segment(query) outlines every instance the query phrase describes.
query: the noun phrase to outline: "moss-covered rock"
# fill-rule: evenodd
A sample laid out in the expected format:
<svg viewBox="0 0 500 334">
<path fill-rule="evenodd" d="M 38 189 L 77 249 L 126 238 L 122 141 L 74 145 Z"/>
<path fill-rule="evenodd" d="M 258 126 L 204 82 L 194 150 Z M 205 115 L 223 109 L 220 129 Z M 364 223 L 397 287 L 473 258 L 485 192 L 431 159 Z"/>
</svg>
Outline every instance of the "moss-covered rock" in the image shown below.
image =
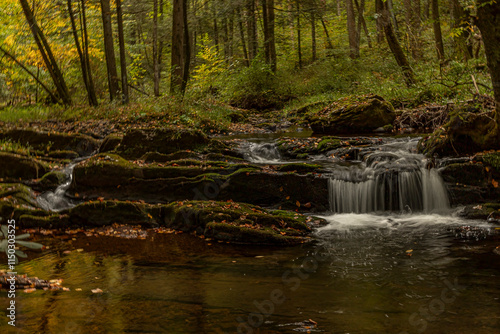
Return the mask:
<svg viewBox="0 0 500 334">
<path fill-rule="evenodd" d="M 465 185 L 477 186 L 481 187 L 487 185 L 487 177 L 484 165 L 470 162 L 472 163 L 457 163 L 451 164 L 445 167 L 441 171 L 441 176 L 445 182 L 453 183 L 457 183 Z"/>
<path fill-rule="evenodd" d="M 483 220 L 489 218 L 496 218 L 500 217 L 500 203 L 486 203 L 482 204 L 466 205 L 459 213 L 459 215 L 465 218 L 470 219 L 479 219 Z"/>
<path fill-rule="evenodd" d="M 172 163 L 168 165 L 133 163 L 113 154 L 99 154 L 77 165 L 73 172 L 73 179 L 68 195 L 86 199 L 94 199 L 100 197 L 123 200 L 144 200 L 148 202 L 164 203 L 178 200 L 207 199 L 232 200 L 254 204 L 312 211 L 323 211 L 328 209 L 328 193 L 326 180 L 313 175 L 300 175 L 291 172 L 283 173 L 277 172 L 269 173 L 256 166 L 245 164 L 230 164 L 223 162 L 212 162 L 210 166 L 206 162 L 183 160 L 187 167 Z M 309 203 L 308 207 L 303 207 L 296 205 L 297 201 L 304 204 Z M 315 170 L 316 166 L 307 166 L 307 172 Z M 298 168 L 295 164 L 294 171 Z"/>
<path fill-rule="evenodd" d="M 12 217 L 16 219 L 22 214 L 36 210 L 38 206 L 35 195 L 29 187 L 18 183 L 0 183 L 0 217 Z"/>
<path fill-rule="evenodd" d="M 32 147 L 35 150 L 47 152 L 56 151 L 72 151 L 77 153 L 81 156 L 87 156 L 96 151 L 99 146 L 99 142 L 95 138 L 80 134 L 71 134 L 52 132 L 42 132 L 30 129 L 15 129 L 4 132 L 0 132 L 0 139 L 8 139 L 12 141 L 21 143 L 23 145 Z"/>
<path fill-rule="evenodd" d="M 47 157 L 57 159 L 67 159 L 71 160 L 75 159 L 79 157 L 79 155 L 77 152 L 66 150 L 60 151 L 62 150 L 58 150 L 54 151 L 51 151 L 46 154 Z"/>
<path fill-rule="evenodd" d="M 440 156 L 457 156 L 469 154 L 484 150 L 495 149 L 500 149 L 500 130 L 497 124 L 493 121 L 493 117 L 486 111 L 481 110 L 472 105 L 465 104 L 456 106 L 449 112 L 449 121 L 431 135 L 423 138 L 419 143 L 418 147 L 419 151 L 429 156 L 436 154 Z"/>
<path fill-rule="evenodd" d="M 187 202 L 177 202 L 166 206 L 166 213 L 164 217 L 165 226 L 188 232 L 196 232 L 210 238 L 218 240 L 236 243 L 281 245 L 303 243 L 311 231 L 307 223 L 307 217 L 297 213 L 266 210 L 260 207 L 230 201 L 226 202 L 204 201 L 191 201 Z"/>
<path fill-rule="evenodd" d="M 120 144 L 123 138 L 123 134 L 116 133 L 112 133 L 105 137 L 101 144 L 99 148 L 99 152 L 101 152 L 101 153 L 114 151 Z"/>
<path fill-rule="evenodd" d="M 150 213 L 152 209 L 150 205 L 139 203 L 112 201 L 101 201 L 94 201 L 83 203 L 69 210 L 68 215 L 69 216 L 68 221 L 72 224 L 83 226 L 100 226 L 111 225 L 115 223 L 122 224 L 150 226 L 158 226 L 158 222 Z"/>
<path fill-rule="evenodd" d="M 169 154 L 164 154 L 156 152 L 149 152 L 143 155 L 140 159 L 148 163 L 155 162 L 166 162 L 174 160 L 185 159 L 197 159 L 202 160 L 202 154 L 191 151 L 185 150 Z"/>
<path fill-rule="evenodd" d="M 31 157 L 15 154 L 3 152 L 0 152 L 0 178 L 6 179 L 25 180 L 29 180 L 36 179 L 40 177 L 46 173 L 50 168 L 48 164 Z"/>
<path fill-rule="evenodd" d="M 309 122 L 314 133 L 328 133 L 351 134 L 372 132 L 376 129 L 393 123 L 396 117 L 393 106 L 378 95 L 365 95 L 340 99 L 330 104 L 326 107 L 322 107 L 318 103 L 319 111 L 315 108 L 311 108 L 308 112 L 305 117 Z"/>
<path fill-rule="evenodd" d="M 54 189 L 61 184 L 66 180 L 66 176 L 63 172 L 59 171 L 51 171 L 47 173 L 37 182 L 32 186 L 37 190 L 44 191 L 48 190 L 52 190 Z"/>
<path fill-rule="evenodd" d="M 139 158 L 148 152 L 156 152 L 166 154 L 174 153 L 181 150 L 195 150 L 205 146 L 210 142 L 209 138 L 200 131 L 191 129 L 184 129 L 172 127 L 157 129 L 134 129 L 130 130 L 125 134 L 117 151 L 123 156 L 130 159 L 135 159 Z"/>
</svg>

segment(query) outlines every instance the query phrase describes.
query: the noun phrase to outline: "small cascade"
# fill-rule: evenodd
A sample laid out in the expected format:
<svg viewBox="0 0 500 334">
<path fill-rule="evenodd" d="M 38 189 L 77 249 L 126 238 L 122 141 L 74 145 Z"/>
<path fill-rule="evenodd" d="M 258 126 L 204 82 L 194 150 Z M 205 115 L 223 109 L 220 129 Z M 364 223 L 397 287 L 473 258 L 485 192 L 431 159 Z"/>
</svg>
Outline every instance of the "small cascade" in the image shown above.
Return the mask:
<svg viewBox="0 0 500 334">
<path fill-rule="evenodd" d="M 57 187 L 54 191 L 48 191 L 44 193 L 37 197 L 37 201 L 41 208 L 47 211 L 52 211 L 57 212 L 74 207 L 76 204 L 75 202 L 65 196 L 66 191 L 67 191 L 71 184 L 73 176 L 73 170 L 77 163 L 83 160 L 83 158 L 79 158 L 71 163 L 65 167 L 64 171 L 63 171 L 66 177 L 66 181 L 62 184 Z"/>
<path fill-rule="evenodd" d="M 249 142 L 247 147 L 245 147 L 245 158 L 250 161 L 256 163 L 279 163 L 281 160 L 281 155 L 275 143 L 268 143 L 270 142 L 262 143 L 255 143 Z"/>
<path fill-rule="evenodd" d="M 433 169 L 426 169 L 426 160 L 424 156 L 415 153 L 416 142 L 404 142 L 400 144 L 394 143 L 380 146 L 377 151 L 372 149 L 361 153 L 363 161 L 359 164 L 343 168 L 334 172 L 329 182 L 330 207 L 332 212 L 339 213 L 364 213 L 384 211 L 401 212 L 429 212 L 442 211 L 449 208 L 449 202 L 446 188 L 437 170 Z"/>
</svg>

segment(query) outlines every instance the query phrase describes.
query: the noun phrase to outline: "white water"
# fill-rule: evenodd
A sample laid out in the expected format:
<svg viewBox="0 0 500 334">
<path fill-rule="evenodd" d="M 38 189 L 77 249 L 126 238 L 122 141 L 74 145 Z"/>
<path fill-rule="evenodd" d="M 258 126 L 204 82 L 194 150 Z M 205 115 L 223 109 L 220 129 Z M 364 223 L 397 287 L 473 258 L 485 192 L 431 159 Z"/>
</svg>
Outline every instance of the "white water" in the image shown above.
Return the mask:
<svg viewBox="0 0 500 334">
<path fill-rule="evenodd" d="M 449 202 L 447 192 L 444 184 L 436 169 L 426 169 L 427 159 L 422 155 L 415 153 L 416 141 L 406 141 L 386 144 L 361 153 L 363 161 L 357 164 L 334 171 L 329 182 L 330 210 L 334 213 L 364 213 L 386 211 L 405 212 L 410 213 L 416 211 L 429 212 L 443 212 L 449 210 Z"/>
<path fill-rule="evenodd" d="M 245 153 L 245 158 L 251 162 L 265 164 L 275 164 L 286 163 L 281 159 L 281 155 L 275 143 L 259 143 L 247 142 L 248 147 L 244 147 Z"/>
<path fill-rule="evenodd" d="M 47 211 L 52 211 L 57 212 L 74 207 L 76 204 L 71 200 L 65 196 L 66 191 L 70 186 L 72 181 L 73 175 L 73 170 L 78 162 L 75 161 L 66 166 L 63 172 L 66 176 L 66 181 L 62 184 L 57 187 L 54 191 L 48 191 L 44 193 L 37 197 L 37 201 L 41 208 Z M 81 162 L 81 159 L 77 160 Z"/>
</svg>

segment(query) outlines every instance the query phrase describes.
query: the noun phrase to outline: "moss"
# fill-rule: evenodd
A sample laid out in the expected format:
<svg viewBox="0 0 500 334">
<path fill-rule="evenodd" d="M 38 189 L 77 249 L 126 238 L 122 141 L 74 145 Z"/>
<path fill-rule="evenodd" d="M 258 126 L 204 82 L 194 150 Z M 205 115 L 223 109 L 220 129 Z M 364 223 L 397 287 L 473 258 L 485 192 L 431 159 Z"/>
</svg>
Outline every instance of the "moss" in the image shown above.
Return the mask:
<svg viewBox="0 0 500 334">
<path fill-rule="evenodd" d="M 498 171 L 500 171 L 500 153 L 498 152 L 494 152 L 496 153 L 490 153 L 486 154 L 482 157 L 484 162 L 488 164 L 494 168 Z"/>
<path fill-rule="evenodd" d="M 149 152 L 143 155 L 140 159 L 146 162 L 166 162 L 174 160 L 185 159 L 200 159 L 203 157 L 198 153 L 186 150 L 168 154 L 164 154 L 156 152 Z"/>
<path fill-rule="evenodd" d="M 95 138 L 80 134 L 72 134 L 53 132 L 42 132 L 32 129 L 27 129 L 15 129 L 0 133 L 0 139 L 9 139 L 21 143 L 22 145 L 29 146 L 36 150 L 40 150 L 45 152 L 56 151 L 72 151 L 76 152 L 81 156 L 86 156 L 95 151 L 99 147 L 99 143 Z"/>
<path fill-rule="evenodd" d="M 309 158 L 309 154 L 307 153 L 301 153 L 296 155 L 297 159 L 305 159 Z"/>
<path fill-rule="evenodd" d="M 0 166 L 0 178 L 13 179 L 20 180 L 29 180 L 36 179 L 40 177 L 50 170 L 50 166 L 46 163 L 30 157 L 10 153 L 0 152 L 0 161 L 2 162 Z"/>
<path fill-rule="evenodd" d="M 52 214 L 44 216 L 40 215 L 27 214 L 23 214 L 18 217 L 19 225 L 23 228 L 44 228 L 48 229 L 55 228 L 65 228 L 69 227 L 68 216 L 66 215 Z"/>
<path fill-rule="evenodd" d="M 69 221 L 73 224 L 88 226 L 101 226 L 110 225 L 114 223 L 136 225 L 157 226 L 157 221 L 149 212 L 150 205 L 138 203 L 115 201 L 91 201 L 79 205 L 69 210 Z"/>
<path fill-rule="evenodd" d="M 336 149 L 343 146 L 341 140 L 337 138 L 327 137 L 326 137 L 319 142 L 317 149 L 321 152 L 325 152 L 331 150 Z"/>
<path fill-rule="evenodd" d="M 46 190 L 47 189 L 51 189 L 55 188 L 66 180 L 66 176 L 63 172 L 57 171 L 52 171 L 50 172 L 45 174 L 37 183 L 38 187 Z"/>
<path fill-rule="evenodd" d="M 375 95 L 364 95 L 362 96 L 352 96 L 340 99 L 336 101 L 319 111 L 311 111 L 306 115 L 306 119 L 310 122 L 311 127 L 315 133 L 357 133 L 370 132 L 378 128 L 394 122 L 396 115 L 392 105 L 379 96 Z"/>
<path fill-rule="evenodd" d="M 286 213 L 282 211 L 270 211 L 257 206 L 229 201 L 225 202 L 203 201 L 189 201 L 187 202 L 178 202 L 167 205 L 168 209 L 164 222 L 166 226 L 186 231 L 195 231 L 209 237 L 219 240 L 241 243 L 268 244 L 279 244 L 303 242 L 303 237 L 307 236 L 310 230 L 306 223 L 306 217 L 297 213 Z"/>
<path fill-rule="evenodd" d="M 99 148 L 99 152 L 103 153 L 104 152 L 110 152 L 116 150 L 116 149 L 120 144 L 123 138 L 123 134 L 116 133 L 112 133 L 105 137 Z"/>
<path fill-rule="evenodd" d="M 196 150 L 205 147 L 209 144 L 210 140 L 205 134 L 198 130 L 190 129 L 184 129 L 173 127 L 166 127 L 158 129 L 133 129 L 128 131 L 124 136 L 120 146 L 116 149 L 120 154 L 127 158 L 136 159 L 148 152 L 156 152 L 166 154 L 174 153 L 180 150 Z"/>
</svg>

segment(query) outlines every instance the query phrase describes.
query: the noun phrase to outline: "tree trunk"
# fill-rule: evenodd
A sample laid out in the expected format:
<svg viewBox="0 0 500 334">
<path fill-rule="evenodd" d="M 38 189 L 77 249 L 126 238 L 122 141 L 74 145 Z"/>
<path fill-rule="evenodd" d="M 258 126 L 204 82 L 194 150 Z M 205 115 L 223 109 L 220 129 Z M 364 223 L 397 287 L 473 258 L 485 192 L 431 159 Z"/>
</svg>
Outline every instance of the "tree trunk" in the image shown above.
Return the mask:
<svg viewBox="0 0 500 334">
<path fill-rule="evenodd" d="M 404 0 L 405 15 L 407 31 L 407 35 L 409 40 L 409 47 L 413 58 L 417 60 L 421 58 L 420 35 L 420 5 L 419 1 L 413 0 Z"/>
<path fill-rule="evenodd" d="M 316 35 L 316 25 L 315 8 L 312 8 L 311 13 L 311 29 L 312 49 L 312 61 L 315 62 L 317 58 L 317 54 Z"/>
<path fill-rule="evenodd" d="M 159 70 L 158 55 L 158 0 L 153 0 L 153 42 L 152 40 L 153 46 L 153 64 L 154 86 L 154 95 L 159 98 L 160 92 L 159 86 L 160 82 Z"/>
<path fill-rule="evenodd" d="M 104 44 L 108 77 L 108 83 L 109 87 L 110 99 L 112 101 L 118 98 L 119 90 L 118 76 L 116 66 L 116 61 L 114 47 L 112 28 L 111 15 L 110 0 L 100 0 L 102 15 L 103 24 L 104 40 Z"/>
<path fill-rule="evenodd" d="M 243 23 L 241 12 L 240 8 L 237 8 L 236 12 L 238 16 L 238 22 L 240 37 L 242 45 L 243 54 L 246 66 L 249 67 L 250 65 L 247 49 L 246 45 L 245 38 Z"/>
<path fill-rule="evenodd" d="M 275 19 L 274 4 L 274 0 L 267 0 L 268 6 L 267 15 L 268 13 L 269 44 L 270 62 L 272 71 L 276 73 L 277 67 L 277 56 L 276 52 L 275 33 Z"/>
<path fill-rule="evenodd" d="M 126 57 L 125 46 L 124 32 L 123 21 L 123 14 L 121 0 L 116 0 L 117 14 L 117 24 L 119 41 L 120 63 L 121 76 L 122 88 L 122 104 L 128 104 L 129 100 L 128 80 L 127 73 Z"/>
<path fill-rule="evenodd" d="M 453 34 L 454 42 L 457 54 L 462 54 L 466 61 L 473 57 L 473 50 L 471 40 L 472 39 L 471 32 L 469 28 L 470 20 L 470 16 L 469 12 L 464 9 L 461 5 L 458 0 L 451 0 L 450 4 L 451 6 L 451 11 L 452 15 L 451 26 L 454 29 L 459 29 L 461 30 L 459 34 Z"/>
<path fill-rule="evenodd" d="M 384 39 L 384 29 L 382 15 L 379 13 L 382 13 L 383 9 L 382 8 L 382 0 L 376 0 L 375 6 L 375 10 L 377 14 L 376 18 L 377 38 L 377 43 L 382 43 Z"/>
<path fill-rule="evenodd" d="M 410 66 L 405 54 L 397 38 L 394 30 L 392 24 L 391 16 L 387 2 L 382 2 L 382 12 L 378 14 L 381 15 L 385 33 L 388 44 L 394 56 L 396 61 L 401 68 L 407 85 L 408 86 L 415 84 L 415 80 L 413 71 Z"/>
<path fill-rule="evenodd" d="M 255 4 L 254 0 L 247 0 L 247 22 L 248 38 L 249 60 L 253 60 L 257 54 L 257 48 L 258 44 L 257 39 L 256 20 L 255 11 Z"/>
<path fill-rule="evenodd" d="M 32 11 L 27 1 L 28 0 L 20 0 L 23 11 L 36 43 L 42 56 L 45 65 L 53 81 L 58 93 L 59 97 L 64 104 L 71 104 L 71 100 L 68 89 L 64 80 L 64 78 L 54 57 L 50 47 L 44 35 L 37 24 Z"/>
<path fill-rule="evenodd" d="M 432 14 L 433 28 L 434 32 L 435 42 L 437 53 L 438 58 L 439 60 L 443 60 L 445 56 L 440 22 L 440 18 L 438 0 L 431 0 Z"/>
<path fill-rule="evenodd" d="M 477 0 L 478 6 L 476 23 L 480 30 L 484 44 L 488 67 L 491 75 L 492 84 L 496 103 L 496 109 L 494 115 L 496 125 L 497 137 L 500 132 L 500 48 L 498 47 L 500 44 L 500 2 L 491 3 L 489 0 Z M 496 145 L 499 145 L 498 140 Z"/>
<path fill-rule="evenodd" d="M 346 0 L 345 5 L 346 3 L 347 19 L 347 27 L 349 40 L 350 52 L 350 57 L 353 59 L 359 58 L 359 54 L 358 33 L 356 27 L 355 15 L 353 3 L 353 0 Z"/>
<path fill-rule="evenodd" d="M 364 18 L 365 2 L 365 0 L 361 0 L 361 6 L 358 2 L 358 0 L 354 0 L 358 14 L 358 41 L 360 38 L 361 33 L 361 29 L 360 25 L 361 25 L 364 31 L 367 41 L 369 48 L 372 48 L 372 44 L 370 35 L 367 28 L 366 21 Z"/>
<path fill-rule="evenodd" d="M 88 75 L 89 93 L 90 96 L 93 101 L 93 105 L 97 106 L 98 102 L 96 94 L 95 87 L 92 75 L 92 72 L 90 64 L 89 49 L 89 42 L 87 26 L 87 22 L 85 0 L 80 0 L 81 8 L 80 25 L 82 32 L 82 39 L 84 60 L 87 74 Z"/>
<path fill-rule="evenodd" d="M 302 59 L 301 40 L 301 32 L 300 13 L 300 0 L 296 0 L 297 18 L 297 39 L 298 47 L 297 45 L 298 57 L 298 61 L 299 69 L 303 68 L 302 67 Z"/>
<path fill-rule="evenodd" d="M 83 79 L 85 87 L 87 91 L 88 99 L 91 106 L 98 106 L 96 95 L 95 97 L 95 91 L 92 90 L 90 86 L 89 79 L 90 73 L 88 72 L 88 68 L 86 62 L 84 53 L 80 44 L 78 33 L 76 25 L 75 15 L 73 11 L 72 2 L 71 0 L 67 0 L 68 12 L 70 19 L 72 30 L 73 35 L 77 52 L 79 56 Z"/>
<path fill-rule="evenodd" d="M 171 94 L 175 94 L 179 93 L 183 96 L 189 75 L 190 55 L 190 48 L 187 19 L 187 0 L 174 0 L 173 4 L 172 29 L 172 40 L 171 63 L 171 85 L 170 90 Z"/>
<path fill-rule="evenodd" d="M 327 28 L 326 25 L 325 21 L 324 21 L 323 17 L 320 18 L 327 41 L 327 44 L 329 49 L 333 49 L 333 45 Z"/>
</svg>

